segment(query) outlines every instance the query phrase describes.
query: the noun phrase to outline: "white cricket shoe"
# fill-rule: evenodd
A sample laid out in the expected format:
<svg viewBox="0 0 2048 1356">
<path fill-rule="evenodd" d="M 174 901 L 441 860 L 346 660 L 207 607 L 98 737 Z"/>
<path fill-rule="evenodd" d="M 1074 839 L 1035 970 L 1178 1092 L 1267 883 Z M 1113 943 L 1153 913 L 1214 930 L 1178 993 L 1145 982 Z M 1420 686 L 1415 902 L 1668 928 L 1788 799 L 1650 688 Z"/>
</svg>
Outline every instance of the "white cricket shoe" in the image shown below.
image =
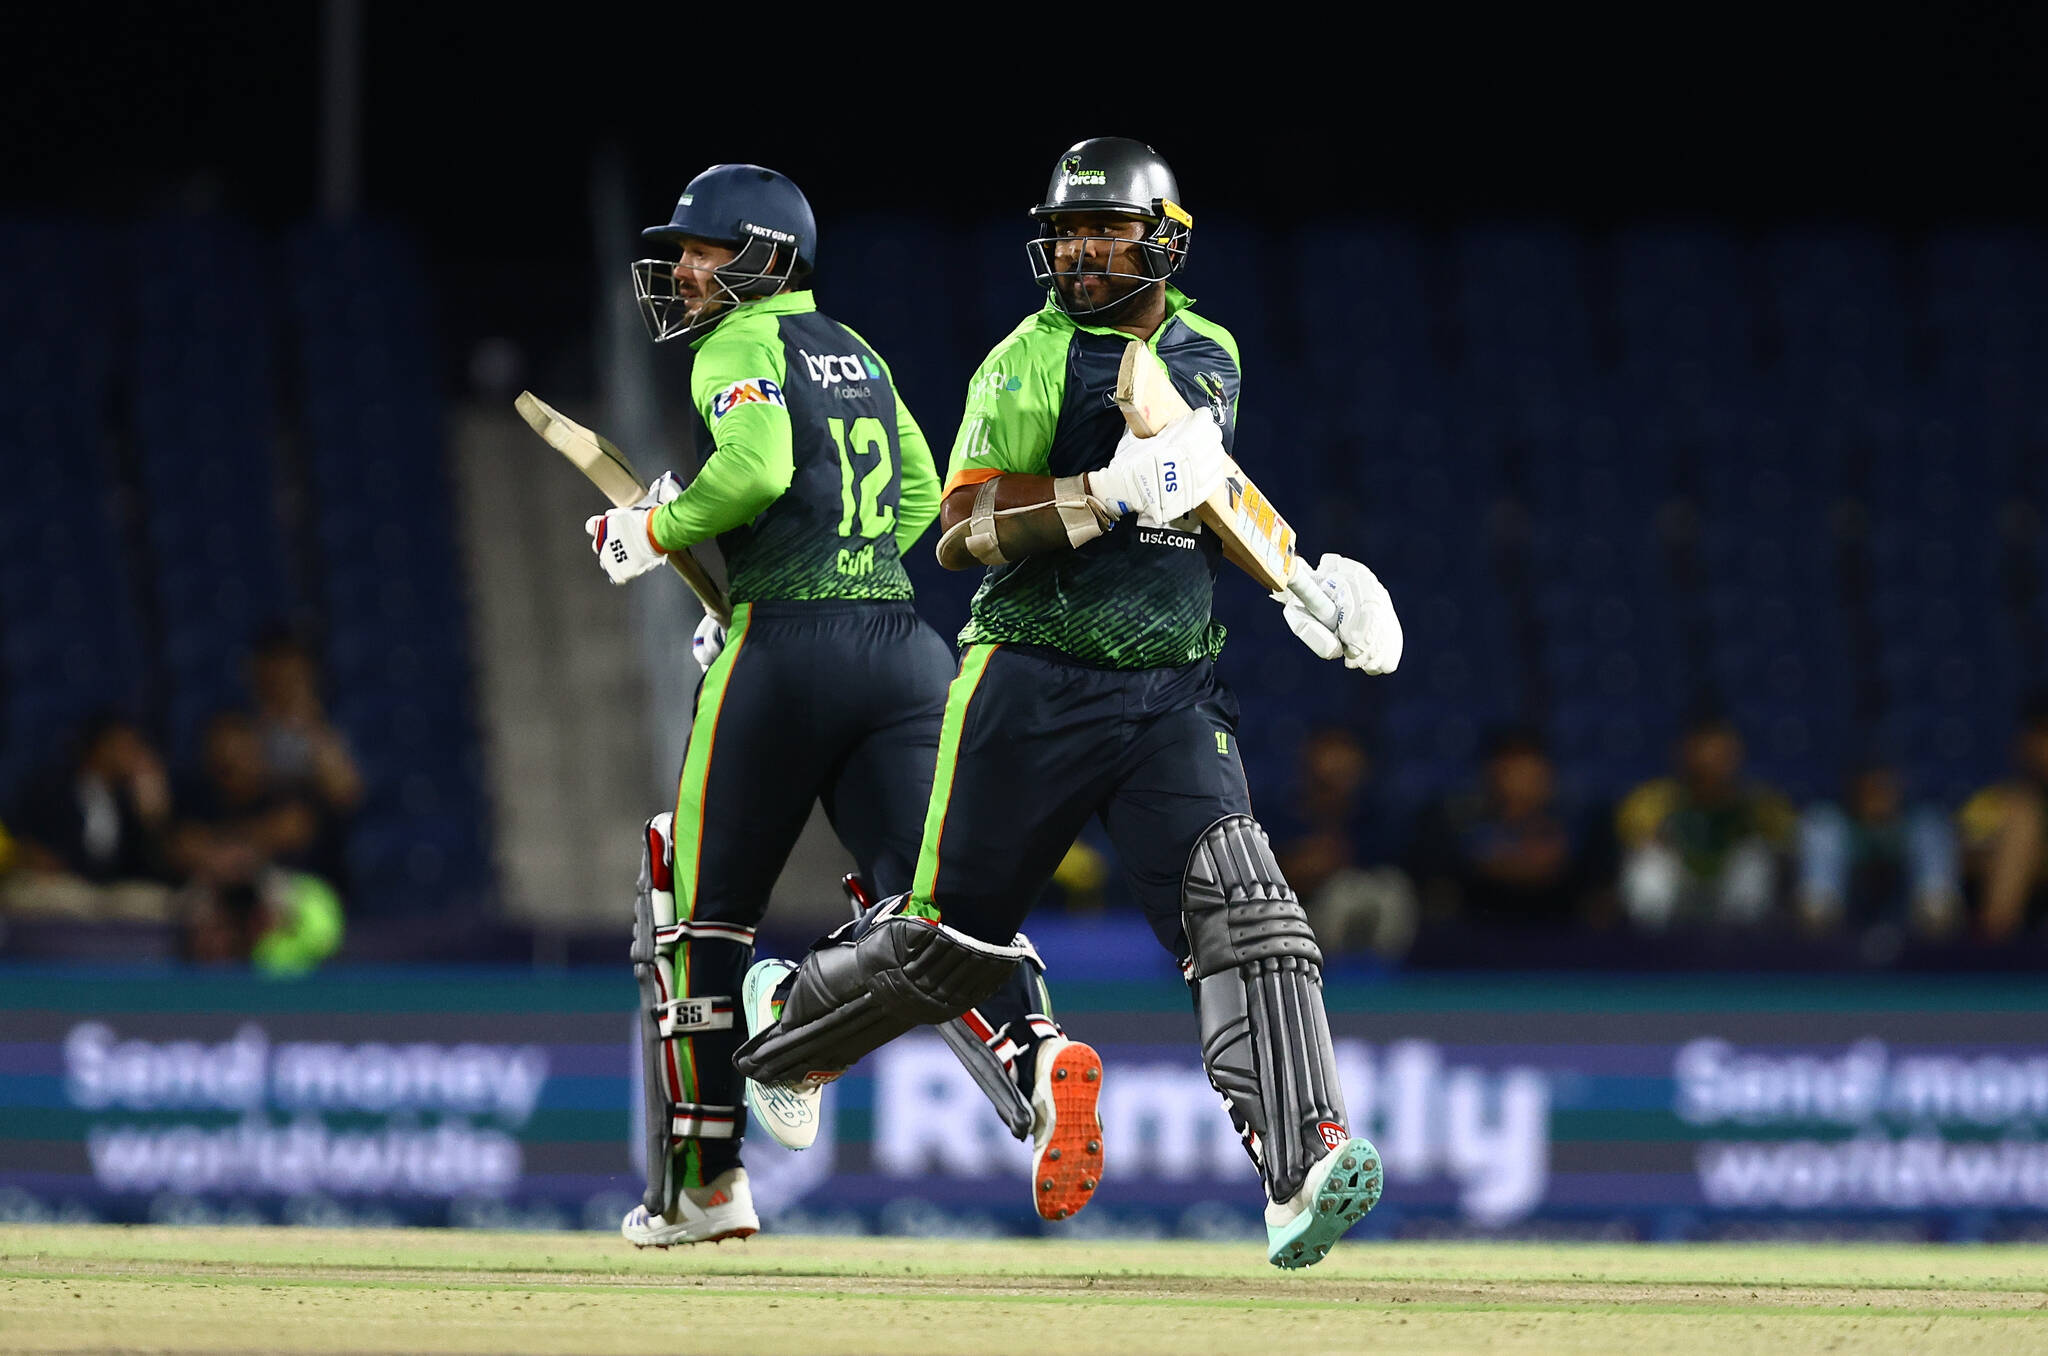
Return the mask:
<svg viewBox="0 0 2048 1356">
<path fill-rule="evenodd" d="M 1306 1268 L 1323 1259 L 1345 1232 L 1379 1202 L 1383 1185 L 1383 1168 L 1378 1150 L 1365 1138 L 1347 1137 L 1309 1169 L 1300 1189 L 1288 1201 L 1269 1203 L 1265 1209 L 1269 1263 L 1284 1269 Z"/>
<path fill-rule="evenodd" d="M 637 1247 L 658 1247 L 750 1237 L 760 1228 L 745 1170 L 737 1166 L 721 1174 L 705 1187 L 683 1189 L 668 1213 L 654 1216 L 643 1204 L 635 1206 L 622 1220 L 621 1234 Z"/>
<path fill-rule="evenodd" d="M 1102 1123 L 1096 1106 L 1102 1089 L 1102 1060 L 1092 1047 L 1059 1035 L 1045 1040 L 1037 1052 L 1032 1100 L 1033 1118 L 1032 1200 L 1041 1218 L 1065 1221 L 1086 1206 L 1102 1179 Z"/>
<path fill-rule="evenodd" d="M 756 1121 L 782 1146 L 796 1151 L 812 1147 L 818 1133 L 824 1080 L 807 1079 L 794 1083 L 760 1083 L 750 1078 L 745 1081 L 746 1102 Z M 783 978 L 797 967 L 784 960 L 763 959 L 750 966 L 742 983 L 742 1007 L 750 1036 L 777 1021 L 780 1013 L 773 996 Z"/>
</svg>

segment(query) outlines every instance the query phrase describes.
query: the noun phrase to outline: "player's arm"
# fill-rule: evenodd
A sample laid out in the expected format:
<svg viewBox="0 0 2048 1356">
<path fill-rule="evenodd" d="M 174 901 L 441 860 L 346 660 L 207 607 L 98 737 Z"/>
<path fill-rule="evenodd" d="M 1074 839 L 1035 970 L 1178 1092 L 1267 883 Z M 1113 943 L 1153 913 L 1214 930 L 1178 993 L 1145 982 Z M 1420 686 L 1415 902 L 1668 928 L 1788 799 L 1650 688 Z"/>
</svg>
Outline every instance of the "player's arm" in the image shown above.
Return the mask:
<svg viewBox="0 0 2048 1356">
<path fill-rule="evenodd" d="M 950 490 L 942 512 L 941 562 L 953 568 L 1004 563 L 1030 555 L 1079 547 L 1101 535 L 1115 519 L 1134 513 L 1143 526 L 1173 522 L 1195 511 L 1224 480 L 1228 465 L 1217 426 L 1206 410 L 1191 412 L 1148 439 L 1126 434 L 1107 466 L 1069 477 L 1006 471 Z"/>
<path fill-rule="evenodd" d="M 698 351 L 692 374 L 692 397 L 714 441 L 714 448 L 693 480 L 674 498 L 650 515 L 648 531 L 656 546 L 665 552 L 681 549 L 752 521 L 790 486 L 794 474 L 792 432 L 783 392 L 784 359 L 779 347 L 744 334 L 716 336 Z"/>
<path fill-rule="evenodd" d="M 1058 478 L 1024 473 L 1001 473 L 952 489 L 940 509 L 939 563 L 950 569 L 967 569 L 1080 546 L 1100 535 L 1112 519 L 1100 501 L 1087 494 L 1084 476 Z"/>
<path fill-rule="evenodd" d="M 940 512 L 940 485 L 929 444 L 899 393 L 897 402 L 898 443 L 901 474 L 894 536 L 900 557 L 904 557 Z"/>
<path fill-rule="evenodd" d="M 1194 420 L 1150 440 L 1125 439 L 1108 466 L 1077 476 L 1050 476 L 1048 456 L 1056 427 L 1065 376 L 1066 336 L 1045 337 L 1027 328 L 996 349 L 973 378 L 953 455 L 940 517 L 939 561 L 950 570 L 1000 564 L 1051 551 L 1074 549 L 1100 536 L 1117 517 L 1136 511 L 1166 522 L 1187 512 L 1222 479 L 1224 456 L 1214 423 Z"/>
</svg>

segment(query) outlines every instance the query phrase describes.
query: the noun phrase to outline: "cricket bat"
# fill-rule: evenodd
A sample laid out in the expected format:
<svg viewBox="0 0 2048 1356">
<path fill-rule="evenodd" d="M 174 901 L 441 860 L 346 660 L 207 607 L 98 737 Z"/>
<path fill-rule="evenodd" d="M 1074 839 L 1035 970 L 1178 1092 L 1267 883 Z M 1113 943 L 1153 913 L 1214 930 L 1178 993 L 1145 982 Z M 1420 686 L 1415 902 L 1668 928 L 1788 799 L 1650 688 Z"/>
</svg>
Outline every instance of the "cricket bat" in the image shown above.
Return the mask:
<svg viewBox="0 0 2048 1356">
<path fill-rule="evenodd" d="M 606 438 L 564 416 L 528 391 L 522 391 L 515 400 L 515 409 L 536 434 L 572 462 L 616 507 L 628 506 L 642 497 L 648 488 L 623 452 Z M 669 565 L 682 577 L 705 608 L 723 625 L 730 625 L 731 607 L 723 592 L 688 549 L 667 554 Z"/>
<path fill-rule="evenodd" d="M 1198 518 L 1221 539 L 1224 555 L 1268 591 L 1288 591 L 1315 619 L 1334 629 L 1338 616 L 1335 602 L 1313 583 L 1297 552 L 1295 532 L 1233 459 L 1229 460 L 1225 483 L 1196 509 Z M 1121 360 L 1114 398 L 1132 433 L 1148 438 L 1190 410 L 1159 360 L 1142 340 L 1132 339 Z"/>
</svg>

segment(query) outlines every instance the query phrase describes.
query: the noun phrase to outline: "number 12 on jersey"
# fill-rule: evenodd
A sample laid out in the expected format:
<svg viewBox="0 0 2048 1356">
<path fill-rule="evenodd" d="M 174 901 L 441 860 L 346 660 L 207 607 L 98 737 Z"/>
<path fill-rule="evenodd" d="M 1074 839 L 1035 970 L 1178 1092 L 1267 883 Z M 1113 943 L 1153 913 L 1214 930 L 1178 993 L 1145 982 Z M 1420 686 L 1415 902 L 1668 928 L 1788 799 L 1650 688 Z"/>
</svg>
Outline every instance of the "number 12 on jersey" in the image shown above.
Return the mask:
<svg viewBox="0 0 2048 1356">
<path fill-rule="evenodd" d="M 864 417 L 854 420 L 849 428 L 845 420 L 836 417 L 828 420 L 829 432 L 838 450 L 842 476 L 842 515 L 838 534 L 843 537 L 875 538 L 893 530 L 896 517 L 894 507 L 879 502 L 894 476 L 886 428 L 878 418 Z M 854 457 L 875 457 L 874 465 L 857 478 Z"/>
</svg>

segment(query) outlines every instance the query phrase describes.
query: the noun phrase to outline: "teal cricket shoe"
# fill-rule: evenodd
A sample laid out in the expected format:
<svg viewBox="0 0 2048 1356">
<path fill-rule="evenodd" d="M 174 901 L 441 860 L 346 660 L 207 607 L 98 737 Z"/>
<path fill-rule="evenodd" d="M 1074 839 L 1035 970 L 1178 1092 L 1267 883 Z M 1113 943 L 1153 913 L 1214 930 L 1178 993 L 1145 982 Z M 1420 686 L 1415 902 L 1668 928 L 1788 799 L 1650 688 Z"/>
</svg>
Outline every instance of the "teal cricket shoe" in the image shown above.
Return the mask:
<svg viewBox="0 0 2048 1356">
<path fill-rule="evenodd" d="M 1383 1187 L 1383 1169 L 1379 1152 L 1369 1140 L 1356 1137 L 1346 1139 L 1311 1168 L 1300 1189 L 1288 1202 L 1267 1205 L 1268 1262 L 1283 1269 L 1308 1268 L 1323 1259 L 1342 1236 L 1379 1202 Z"/>
<path fill-rule="evenodd" d="M 745 1082 L 745 1099 L 756 1123 L 764 1127 L 777 1142 L 792 1151 L 810 1148 L 818 1134 L 823 1083 L 807 1079 L 795 1084 L 764 1084 L 748 1078 Z M 779 1019 L 779 1006 L 774 999 L 775 990 L 795 966 L 778 958 L 756 961 L 745 974 L 742 986 L 742 1008 L 749 1035 L 758 1033 Z"/>
</svg>

